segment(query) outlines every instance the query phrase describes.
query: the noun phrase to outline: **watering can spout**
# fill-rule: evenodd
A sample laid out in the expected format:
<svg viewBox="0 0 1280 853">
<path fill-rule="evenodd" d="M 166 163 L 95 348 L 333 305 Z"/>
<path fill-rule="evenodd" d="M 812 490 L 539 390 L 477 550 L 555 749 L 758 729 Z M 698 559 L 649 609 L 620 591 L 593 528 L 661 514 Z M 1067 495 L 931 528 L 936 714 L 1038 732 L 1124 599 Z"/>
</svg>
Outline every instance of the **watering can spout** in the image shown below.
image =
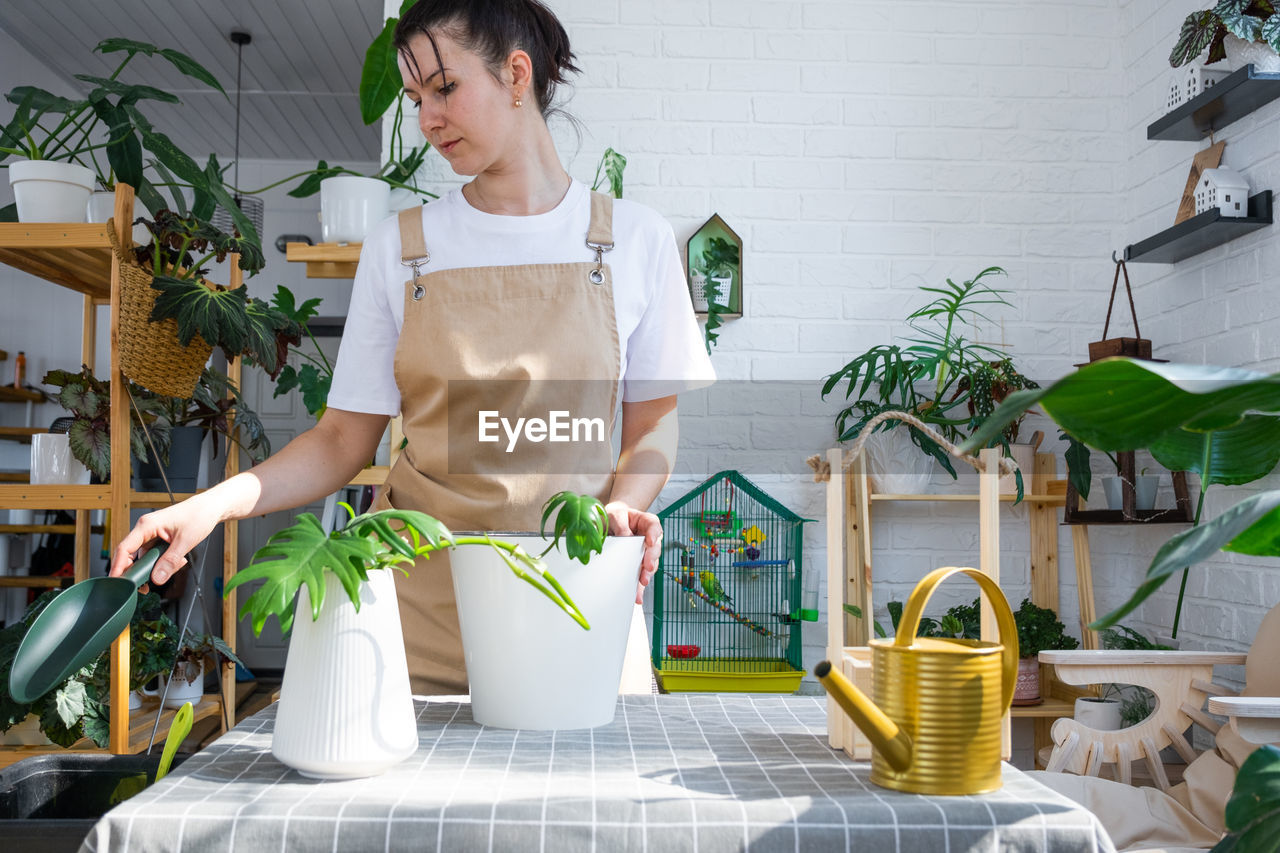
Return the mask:
<svg viewBox="0 0 1280 853">
<path fill-rule="evenodd" d="M 912 739 L 862 692 L 837 670 L 833 669 L 829 661 L 823 660 L 814 667 L 814 674 L 830 695 L 850 717 L 894 770 L 905 773 L 911 765 L 912 757 Z"/>
</svg>

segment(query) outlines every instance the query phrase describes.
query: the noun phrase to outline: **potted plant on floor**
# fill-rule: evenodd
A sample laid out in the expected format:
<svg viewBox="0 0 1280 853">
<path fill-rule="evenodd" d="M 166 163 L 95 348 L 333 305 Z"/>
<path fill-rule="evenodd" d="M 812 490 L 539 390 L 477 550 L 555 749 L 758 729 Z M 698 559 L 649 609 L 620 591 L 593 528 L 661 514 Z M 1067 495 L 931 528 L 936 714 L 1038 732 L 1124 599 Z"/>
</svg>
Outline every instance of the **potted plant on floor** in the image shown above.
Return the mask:
<svg viewBox="0 0 1280 853">
<path fill-rule="evenodd" d="M 509 572 L 525 583 L 514 585 L 509 577 L 492 578 L 475 608 L 502 611 L 506 624 L 519 626 L 535 605 L 549 610 L 561 622 L 570 617 L 579 647 L 591 646 L 581 629 L 617 644 L 617 667 L 608 701 L 614 703 L 643 540 L 637 537 L 609 538 L 602 505 L 592 498 L 562 493 L 549 500 L 545 512 L 556 515 L 549 546 L 577 560 L 590 560 L 590 554 L 610 550 L 624 568 L 616 572 L 592 560 L 595 577 L 583 577 L 584 590 L 596 581 L 618 584 L 621 572 L 628 588 L 609 602 L 613 609 L 587 620 L 592 603 L 580 607 L 575 601 L 589 596 L 551 574 L 543 560 L 510 536 L 454 534 L 437 520 L 420 512 L 392 509 L 355 516 L 340 529 L 327 535 L 313 515 L 301 513 L 291 526 L 273 535 L 227 586 L 227 593 L 250 581 L 265 581 L 240 605 L 240 617 L 250 616 L 255 634 L 274 615 L 285 632 L 293 629 L 271 750 L 278 759 L 305 774 L 326 778 L 348 778 L 380 773 L 416 750 L 417 738 L 393 577 L 389 571 L 446 548 L 450 550 L 466 647 L 469 593 L 456 583 L 459 576 L 474 569 L 457 561 L 469 552 L 492 553 L 502 576 Z M 534 650 L 529 656 L 546 676 L 515 710 L 527 711 L 547 702 L 548 684 L 569 662 L 539 651 L 544 638 L 527 630 L 516 646 Z M 474 648 L 467 653 L 473 693 L 473 715 L 483 723 L 486 694 L 470 671 Z M 511 673 L 530 664 L 511 660 L 521 648 L 506 646 L 493 670 Z M 528 598 L 509 608 L 494 600 L 513 586 L 530 591 Z M 610 674 L 598 672 L 590 674 L 597 688 Z M 611 622 L 622 624 L 620 637 L 610 630 Z M 580 708 L 561 708 L 576 717 Z"/>
<path fill-rule="evenodd" d="M 1068 650 L 1078 648 L 1079 641 L 1066 633 L 1065 627 L 1052 609 L 1040 607 L 1025 598 L 1013 615 L 1017 627 L 1020 659 L 1013 704 L 1032 705 L 1042 703 L 1039 652 L 1046 650 Z"/>
<path fill-rule="evenodd" d="M 838 441 L 852 441 L 874 417 L 888 410 L 904 411 L 922 420 L 953 444 L 963 439 L 975 417 L 967 412 L 973 377 L 991 362 L 1004 362 L 1007 356 L 997 348 L 970 340 L 964 330 L 988 319 L 984 312 L 992 305 L 1009 305 L 1003 295 L 1009 291 L 992 288 L 986 281 L 989 276 L 1005 274 L 1000 267 L 988 267 L 960 285 L 948 279 L 945 286 L 920 288 L 937 297 L 907 316 L 911 336 L 901 342 L 874 345 L 826 378 L 821 392 L 824 399 L 843 384 L 847 403 L 835 416 Z M 892 420 L 879 427 L 885 436 L 871 443 L 867 466 L 881 492 L 922 492 L 935 459 L 954 479 L 957 475 L 947 451 L 915 427 Z M 1000 433 L 988 437 L 993 446 L 1001 441 Z"/>
</svg>

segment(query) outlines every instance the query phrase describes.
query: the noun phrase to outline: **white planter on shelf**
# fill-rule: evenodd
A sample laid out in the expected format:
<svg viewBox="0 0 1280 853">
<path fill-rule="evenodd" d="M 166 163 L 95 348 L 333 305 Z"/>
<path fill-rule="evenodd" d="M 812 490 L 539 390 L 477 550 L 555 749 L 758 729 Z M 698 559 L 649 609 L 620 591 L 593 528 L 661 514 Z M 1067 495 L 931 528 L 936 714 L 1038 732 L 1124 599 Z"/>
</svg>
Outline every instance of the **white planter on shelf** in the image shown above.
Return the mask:
<svg viewBox="0 0 1280 853">
<path fill-rule="evenodd" d="M 1228 33 L 1224 40 L 1225 62 L 1230 70 L 1236 70 L 1248 64 L 1253 64 L 1256 72 L 1280 72 L 1280 56 L 1268 44 L 1242 40 Z"/>
<path fill-rule="evenodd" d="M 361 607 L 358 613 L 334 572 L 324 572 L 325 596 L 319 619 L 312 621 L 310 597 L 305 584 L 298 595 L 272 742 L 272 755 L 309 778 L 344 779 L 378 775 L 415 752 L 418 739 L 394 580 L 391 570 L 368 571 L 369 580 L 360 584 Z"/>
<path fill-rule="evenodd" d="M 90 169 L 73 163 L 39 160 L 20 160 L 9 165 L 9 180 L 14 192 L 19 222 L 40 222 L 82 223 L 86 221 L 86 209 L 96 178 Z"/>
<path fill-rule="evenodd" d="M 90 197 L 87 208 L 87 222 L 94 223 L 105 223 L 114 215 L 115 193 L 107 191 L 94 191 Z M 132 227 L 132 239 L 136 246 L 150 244 L 151 236 L 146 226 L 139 224 Z M 135 196 L 133 210 L 133 220 L 148 216 L 148 212 L 139 200 Z"/>
<path fill-rule="evenodd" d="M 1035 455 L 1035 445 L 1023 443 L 1011 443 L 1010 448 L 1010 455 L 1022 474 L 1023 480 L 1024 494 L 1031 494 Z M 1000 494 L 1016 494 L 1017 484 L 1016 475 L 1012 474 L 1001 475 L 998 482 Z"/>
<path fill-rule="evenodd" d="M 1074 705 L 1073 718 L 1080 724 L 1099 731 L 1108 731 L 1119 730 L 1122 724 L 1121 713 L 1121 702 L 1116 699 L 1103 699 L 1091 697 L 1081 697 L 1076 699 Z"/>
<path fill-rule="evenodd" d="M 545 730 L 587 728 L 608 724 L 614 717 L 643 549 L 643 537 L 608 537 L 602 554 L 593 555 L 587 566 L 568 558 L 557 548 L 543 557 L 548 569 L 582 611 L 591 627 L 588 632 L 534 587 L 515 578 L 504 561 L 490 548 L 468 546 L 451 551 L 450 559 L 474 719 L 484 726 Z M 522 545 L 529 554 L 540 554 L 551 542 L 536 535 L 499 533 L 494 538 Z"/>
<path fill-rule="evenodd" d="M 320 184 L 322 241 L 328 243 L 360 243 L 373 226 L 388 216 L 390 197 L 390 185 L 378 179 L 357 176 L 342 175 L 324 179 Z"/>
<path fill-rule="evenodd" d="M 1152 510 L 1154 506 L 1159 483 L 1158 476 L 1136 476 L 1134 485 L 1135 493 L 1135 510 Z M 1103 477 L 1102 483 L 1108 506 L 1112 510 L 1123 510 L 1123 494 L 1122 481 L 1120 477 Z"/>
</svg>

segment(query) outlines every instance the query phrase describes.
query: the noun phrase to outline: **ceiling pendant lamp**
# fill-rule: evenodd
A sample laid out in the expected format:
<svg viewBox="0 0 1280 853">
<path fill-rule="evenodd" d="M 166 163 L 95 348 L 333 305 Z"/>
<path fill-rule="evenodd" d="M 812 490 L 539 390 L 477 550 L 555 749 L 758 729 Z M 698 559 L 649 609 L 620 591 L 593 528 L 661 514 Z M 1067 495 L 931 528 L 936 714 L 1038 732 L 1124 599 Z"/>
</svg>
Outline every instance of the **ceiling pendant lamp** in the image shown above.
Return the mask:
<svg viewBox="0 0 1280 853">
<path fill-rule="evenodd" d="M 240 138 L 242 70 L 243 47 L 251 42 L 251 36 L 248 32 L 233 30 L 230 34 L 230 40 L 237 45 L 237 60 L 234 159 L 235 167 L 232 184 L 238 190 L 240 185 L 239 176 L 239 152 Z M 264 203 L 260 197 L 249 195 L 242 195 L 237 192 L 234 196 L 235 202 L 257 230 L 260 239 L 262 238 L 264 209 Z M 212 218 L 212 225 L 227 233 L 231 233 L 234 227 L 230 214 L 219 207 Z"/>
</svg>

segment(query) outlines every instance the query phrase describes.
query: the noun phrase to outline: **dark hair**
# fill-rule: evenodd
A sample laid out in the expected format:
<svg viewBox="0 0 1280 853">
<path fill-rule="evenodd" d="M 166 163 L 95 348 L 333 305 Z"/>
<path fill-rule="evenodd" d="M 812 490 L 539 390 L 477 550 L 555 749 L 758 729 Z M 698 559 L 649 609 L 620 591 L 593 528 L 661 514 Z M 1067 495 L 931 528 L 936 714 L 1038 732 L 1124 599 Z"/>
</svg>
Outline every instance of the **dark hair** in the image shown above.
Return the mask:
<svg viewBox="0 0 1280 853">
<path fill-rule="evenodd" d="M 554 14 L 538 0 L 420 0 L 403 14 L 394 31 L 393 45 L 419 79 L 423 76 L 408 48 L 408 41 L 417 34 L 425 35 L 430 41 L 438 63 L 443 66 L 433 32 L 442 33 L 485 60 L 494 76 L 513 50 L 522 49 L 530 56 L 532 67 L 532 88 L 540 111 L 545 117 L 550 113 L 557 84 L 565 83 L 570 72 L 577 73 L 581 70 L 574 64 L 567 33 Z"/>
</svg>

